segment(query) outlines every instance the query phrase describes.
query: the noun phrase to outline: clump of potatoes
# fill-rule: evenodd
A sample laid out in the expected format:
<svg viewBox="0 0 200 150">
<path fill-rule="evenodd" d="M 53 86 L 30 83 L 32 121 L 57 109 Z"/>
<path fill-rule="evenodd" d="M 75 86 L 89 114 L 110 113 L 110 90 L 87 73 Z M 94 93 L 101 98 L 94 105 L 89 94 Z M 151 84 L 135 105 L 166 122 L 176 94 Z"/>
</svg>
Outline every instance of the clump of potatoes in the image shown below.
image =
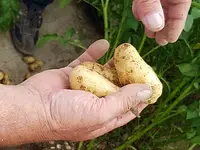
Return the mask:
<svg viewBox="0 0 200 150">
<path fill-rule="evenodd" d="M 11 81 L 7 72 L 0 71 L 0 83 L 6 85 L 12 85 L 12 81 Z"/>
<path fill-rule="evenodd" d="M 25 80 L 31 77 L 32 76 L 32 72 L 33 72 L 41 68 L 44 64 L 44 62 L 40 60 L 35 60 L 37 59 L 32 56 L 25 56 L 24 55 L 23 60 L 28 66 L 29 71 L 25 74 Z"/>
<path fill-rule="evenodd" d="M 114 64 L 114 68 L 109 68 L 95 62 L 85 62 L 75 67 L 71 72 L 69 76 L 71 89 L 76 90 L 82 90 L 90 92 L 94 94 L 99 97 L 103 97 L 114 92 L 116 92 L 123 86 L 130 84 L 147 84 L 151 86 L 153 91 L 152 97 L 148 99 L 147 104 L 151 104 L 155 103 L 162 94 L 163 86 L 161 82 L 154 71 L 142 58 L 137 51 L 134 46 L 128 43 L 123 43 L 116 48 L 114 54 L 113 58 Z"/>
</svg>

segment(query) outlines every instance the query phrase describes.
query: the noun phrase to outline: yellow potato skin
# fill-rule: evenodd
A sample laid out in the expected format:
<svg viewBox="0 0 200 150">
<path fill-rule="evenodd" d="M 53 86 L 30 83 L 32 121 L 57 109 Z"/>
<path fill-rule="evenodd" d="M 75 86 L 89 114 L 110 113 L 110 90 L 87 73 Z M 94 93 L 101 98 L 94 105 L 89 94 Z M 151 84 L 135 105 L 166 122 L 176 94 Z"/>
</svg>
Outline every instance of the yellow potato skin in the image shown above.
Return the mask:
<svg viewBox="0 0 200 150">
<path fill-rule="evenodd" d="M 119 45 L 115 50 L 114 57 L 113 55 L 114 60 L 114 64 L 117 71 L 119 80 L 121 85 L 134 84 L 132 83 L 138 84 L 136 83 L 143 84 L 147 84 L 151 86 L 153 91 L 153 93 L 152 97 L 148 100 L 148 104 L 152 104 L 156 102 L 159 97 L 161 96 L 163 87 L 162 83 L 160 81 L 154 71 L 141 57 L 138 52 L 132 45 L 128 43 L 126 43 Z"/>
<path fill-rule="evenodd" d="M 79 65 L 72 70 L 69 76 L 70 81 L 70 85 L 72 89 L 77 90 L 82 90 L 90 92 L 99 97 L 103 97 L 119 90 L 119 87 L 114 84 L 93 69 L 89 67 L 83 65 Z"/>
<path fill-rule="evenodd" d="M 93 69 L 91 70 L 95 71 L 106 78 L 107 79 L 113 83 L 118 86 L 120 86 L 120 85 L 116 69 L 112 68 L 109 68 L 95 62 L 85 62 L 80 65 L 86 66 L 88 69 Z"/>
<path fill-rule="evenodd" d="M 4 75 L 3 71 L 0 71 L 0 82 L 2 79 L 3 81 Z"/>
</svg>

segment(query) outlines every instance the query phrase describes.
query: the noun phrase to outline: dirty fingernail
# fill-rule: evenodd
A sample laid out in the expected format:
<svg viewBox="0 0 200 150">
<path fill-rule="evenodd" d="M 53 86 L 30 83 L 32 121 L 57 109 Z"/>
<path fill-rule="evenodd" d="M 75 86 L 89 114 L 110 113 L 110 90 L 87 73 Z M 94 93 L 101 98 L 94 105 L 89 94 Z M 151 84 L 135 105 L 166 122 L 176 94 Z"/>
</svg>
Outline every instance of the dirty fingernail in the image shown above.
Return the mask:
<svg viewBox="0 0 200 150">
<path fill-rule="evenodd" d="M 148 14 L 144 19 L 144 23 L 149 30 L 153 32 L 156 32 L 162 29 L 160 28 L 163 27 L 163 20 L 162 16 L 158 13 L 150 13 L 152 14 Z"/>
<path fill-rule="evenodd" d="M 156 41 L 160 46 L 164 46 L 168 44 L 168 41 L 164 39 L 156 39 Z"/>
<path fill-rule="evenodd" d="M 152 95 L 152 91 L 150 90 L 143 90 L 137 93 L 137 99 L 143 102 L 146 102 Z"/>
</svg>

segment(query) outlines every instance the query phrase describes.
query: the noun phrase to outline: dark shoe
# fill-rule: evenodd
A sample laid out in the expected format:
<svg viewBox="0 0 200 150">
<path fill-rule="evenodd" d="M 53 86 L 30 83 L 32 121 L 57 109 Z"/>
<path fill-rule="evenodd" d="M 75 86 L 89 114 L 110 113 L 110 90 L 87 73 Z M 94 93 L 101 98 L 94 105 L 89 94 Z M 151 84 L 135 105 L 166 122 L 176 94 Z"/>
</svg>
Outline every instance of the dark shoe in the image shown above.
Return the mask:
<svg viewBox="0 0 200 150">
<path fill-rule="evenodd" d="M 27 8 L 26 4 L 22 2 L 21 5 L 21 11 L 19 16 L 19 20 L 13 27 L 10 32 L 11 34 L 11 38 L 14 46 L 17 50 L 23 54 L 28 55 L 32 55 L 36 47 L 36 44 L 38 40 L 39 36 L 39 30 L 42 24 L 42 10 L 38 7 L 35 5 L 33 5 L 29 8 Z"/>
</svg>

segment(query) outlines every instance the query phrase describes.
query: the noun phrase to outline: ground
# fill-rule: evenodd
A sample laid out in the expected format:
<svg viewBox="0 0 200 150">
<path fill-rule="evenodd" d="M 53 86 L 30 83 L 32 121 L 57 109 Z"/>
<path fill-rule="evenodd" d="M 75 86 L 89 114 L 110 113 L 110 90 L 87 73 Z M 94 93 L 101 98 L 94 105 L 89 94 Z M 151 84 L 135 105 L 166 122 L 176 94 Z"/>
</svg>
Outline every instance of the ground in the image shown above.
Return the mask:
<svg viewBox="0 0 200 150">
<path fill-rule="evenodd" d="M 50 33 L 54 33 L 63 34 L 67 29 L 72 27 L 76 29 L 77 33 L 80 37 L 81 41 L 83 42 L 86 47 L 96 40 L 103 37 L 96 32 L 96 30 L 92 24 L 90 18 L 84 12 L 81 6 L 75 3 L 70 4 L 67 8 L 59 8 L 58 3 L 54 2 L 53 4 L 49 5 L 44 13 L 44 18 L 42 27 L 40 31 L 40 35 Z M 45 62 L 45 64 L 42 69 L 43 70 L 54 68 L 59 68 L 67 65 L 73 60 L 79 56 L 83 51 L 82 49 L 78 49 L 73 46 L 64 46 L 56 42 L 50 42 L 43 47 L 36 49 L 34 55 L 36 58 Z M 0 70 L 10 73 L 9 74 L 14 83 L 17 84 L 23 81 L 24 75 L 27 71 L 27 66 L 22 60 L 22 56 L 14 49 L 10 39 L 9 32 L 4 34 L 0 34 Z"/>
<path fill-rule="evenodd" d="M 41 35 L 49 33 L 56 33 L 63 34 L 68 28 L 72 27 L 76 29 L 77 33 L 80 37 L 81 40 L 86 47 L 90 45 L 93 42 L 102 37 L 102 35 L 98 34 L 93 24 L 91 24 L 90 16 L 85 13 L 81 5 L 74 2 L 65 8 L 59 8 L 57 0 L 53 4 L 49 5 L 43 15 L 44 17 L 43 24 L 40 33 Z M 44 61 L 45 64 L 40 71 L 49 69 L 54 68 L 58 68 L 66 66 L 72 61 L 85 51 L 79 48 L 75 48 L 74 46 L 64 46 L 56 42 L 51 42 L 42 47 L 35 50 L 34 56 L 38 59 Z M 11 42 L 10 38 L 9 33 L 0 34 L 0 70 L 3 70 L 4 72 L 8 72 L 9 75 L 14 84 L 20 83 L 24 80 L 24 76 L 28 70 L 27 66 L 22 59 L 22 55 L 17 52 L 14 48 Z M 40 150 L 48 150 L 48 146 L 51 149 L 56 149 L 58 146 L 58 150 L 61 145 L 64 149 L 73 149 L 73 145 L 69 146 L 67 142 L 62 141 L 60 145 L 55 146 L 54 142 L 46 143 L 41 144 L 46 148 L 37 147 L 37 145 L 28 145 L 17 148 L 4 148 L 0 150 Z"/>
</svg>

